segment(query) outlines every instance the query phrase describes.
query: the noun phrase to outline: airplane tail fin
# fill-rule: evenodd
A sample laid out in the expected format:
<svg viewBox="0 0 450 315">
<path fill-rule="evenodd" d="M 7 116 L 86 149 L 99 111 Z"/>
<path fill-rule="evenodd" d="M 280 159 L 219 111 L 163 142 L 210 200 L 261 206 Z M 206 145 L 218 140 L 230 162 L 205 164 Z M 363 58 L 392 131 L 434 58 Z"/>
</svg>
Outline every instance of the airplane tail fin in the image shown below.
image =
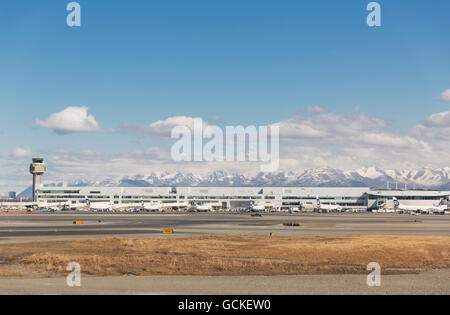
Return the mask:
<svg viewBox="0 0 450 315">
<path fill-rule="evenodd" d="M 397 198 L 395 197 L 393 197 L 394 206 L 397 207 L 400 205 L 400 204 Z"/>
</svg>

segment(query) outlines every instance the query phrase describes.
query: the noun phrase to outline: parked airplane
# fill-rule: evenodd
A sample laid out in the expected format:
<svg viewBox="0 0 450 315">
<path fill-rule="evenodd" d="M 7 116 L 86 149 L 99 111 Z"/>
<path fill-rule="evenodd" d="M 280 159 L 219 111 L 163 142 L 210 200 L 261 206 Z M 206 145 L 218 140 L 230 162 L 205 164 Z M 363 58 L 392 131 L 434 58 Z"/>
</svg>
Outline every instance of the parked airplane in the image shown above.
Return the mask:
<svg viewBox="0 0 450 315">
<path fill-rule="evenodd" d="M 86 204 L 87 209 L 102 211 L 118 211 L 122 212 L 123 211 L 135 209 L 136 210 L 140 209 L 142 207 L 143 201 L 136 203 L 117 203 L 119 204 L 108 202 L 91 202 L 88 197 L 89 196 L 85 196 Z"/>
<path fill-rule="evenodd" d="M 116 210 L 117 208 L 115 204 L 108 202 L 97 202 L 91 203 L 91 202 L 87 196 L 85 198 L 87 208 L 93 210 L 105 211 L 109 211 Z"/>
<path fill-rule="evenodd" d="M 69 202 L 67 202 L 66 204 L 65 202 L 64 209 L 67 210 L 88 210 L 88 208 L 87 204 L 83 203 L 79 203 L 73 204 Z"/>
<path fill-rule="evenodd" d="M 400 203 L 396 197 L 393 197 L 394 205 L 395 208 L 399 210 L 410 211 L 412 211 L 427 214 L 436 213 L 440 214 L 444 214 L 448 207 L 447 205 L 441 205 L 442 201 L 436 205 L 428 206 L 430 205 L 405 205 Z"/>
<path fill-rule="evenodd" d="M 86 207 L 91 210 L 106 211 L 110 212 L 113 211 L 124 211 L 128 209 L 138 208 L 142 205 L 139 203 L 117 204 L 109 202 L 91 202 L 88 197 L 88 196 L 85 197 L 86 203 Z"/>
<path fill-rule="evenodd" d="M 265 205 L 260 203 L 255 203 L 255 201 L 251 201 L 250 210 L 250 211 L 254 212 L 258 212 L 265 211 L 266 209 Z"/>
<path fill-rule="evenodd" d="M 46 211 L 57 211 L 65 209 L 69 204 L 68 202 L 48 203 L 50 202 L 38 202 L 37 205 L 37 210 Z"/>
<path fill-rule="evenodd" d="M 317 209 L 321 210 L 322 211 L 333 211 L 342 212 L 343 210 L 344 209 L 340 206 L 336 204 L 334 205 L 325 205 L 321 204 L 320 198 L 318 197 L 316 197 L 316 203 Z"/>
<path fill-rule="evenodd" d="M 162 204 L 160 201 L 156 202 L 149 203 L 145 204 L 144 201 L 141 201 L 141 205 L 142 209 L 146 211 L 157 212 L 161 212 L 163 208 Z"/>
<path fill-rule="evenodd" d="M 56 205 L 58 204 L 53 203 L 41 202 L 39 202 L 35 208 L 35 210 L 42 211 L 55 211 L 63 209 L 61 208 L 63 207 Z"/>
<path fill-rule="evenodd" d="M 212 211 L 212 206 L 209 204 L 203 204 L 197 203 L 194 207 L 196 211 L 201 212 L 208 212 Z"/>
</svg>

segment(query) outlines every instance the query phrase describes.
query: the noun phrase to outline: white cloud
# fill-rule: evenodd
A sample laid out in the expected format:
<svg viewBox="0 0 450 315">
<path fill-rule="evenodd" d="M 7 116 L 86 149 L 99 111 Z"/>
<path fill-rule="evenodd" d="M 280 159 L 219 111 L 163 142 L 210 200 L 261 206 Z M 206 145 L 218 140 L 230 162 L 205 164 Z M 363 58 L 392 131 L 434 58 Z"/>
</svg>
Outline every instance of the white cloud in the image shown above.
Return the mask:
<svg viewBox="0 0 450 315">
<path fill-rule="evenodd" d="M 434 128 L 428 127 L 424 125 L 418 125 L 413 128 L 412 131 L 413 134 L 418 137 L 432 139 L 439 140 L 450 141 L 450 127 L 446 128 Z"/>
<path fill-rule="evenodd" d="M 139 174 L 140 175 L 155 173 L 161 173 L 165 171 L 174 172 L 179 171 L 185 173 L 194 173 L 205 174 L 218 169 L 223 169 L 246 172 L 253 169 L 255 173 L 259 171 L 259 165 L 254 163 L 227 163 L 223 162 L 211 163 L 202 162 L 192 163 L 177 163 L 173 161 L 170 156 L 170 152 L 158 147 L 150 147 L 143 150 L 138 150 L 128 153 L 109 156 L 100 152 L 93 154 L 91 150 L 83 150 L 75 152 L 67 151 L 52 151 L 46 158 L 47 168 L 46 181 L 68 182 L 75 179 L 94 181 L 99 182 L 113 178 L 132 177 Z"/>
<path fill-rule="evenodd" d="M 335 168 L 353 170 L 364 166 L 371 165 L 386 169 L 417 169 L 425 166 L 440 167 L 447 167 L 450 156 L 448 141 L 450 141 L 450 127 L 448 123 L 448 113 L 439 113 L 431 115 L 411 131 L 399 132 L 392 130 L 386 121 L 360 113 L 343 114 L 326 111 L 302 115 L 297 114 L 286 120 L 273 124 L 280 127 L 280 171 L 297 171 L 312 168 Z M 47 181 L 69 181 L 75 179 L 85 179 L 100 181 L 110 178 L 119 178 L 141 174 L 181 171 L 185 173 L 204 174 L 216 170 L 249 174 L 259 172 L 261 163 L 237 162 L 211 162 L 175 163 L 170 156 L 170 149 L 161 147 L 152 147 L 126 152 L 119 152 L 115 154 L 107 154 L 88 149 L 71 152 L 66 147 L 38 153 L 45 158 L 48 165 Z M 155 136 L 169 140 L 163 145 L 171 143 L 170 134 L 174 126 L 193 126 L 193 117 L 177 116 L 155 122 L 146 126 L 128 126 L 132 131 Z M 21 172 L 24 183 L 28 183 L 29 175 L 23 167 L 23 162 L 16 161 L 10 152 L 5 160 L 13 165 L 16 173 Z M 16 149 L 16 155 L 26 156 L 31 150 L 27 152 L 26 148 Z M 13 178 L 12 174 L 7 178 Z"/>
<path fill-rule="evenodd" d="M 28 157 L 32 155 L 32 152 L 30 148 L 26 146 L 27 147 L 15 147 L 12 152 L 11 155 L 12 157 L 17 158 L 21 158 Z"/>
<path fill-rule="evenodd" d="M 437 100 L 444 101 L 450 101 L 450 89 L 446 89 L 448 90 L 443 91 L 439 97 L 437 97 Z"/>
<path fill-rule="evenodd" d="M 380 130 L 387 125 L 384 121 L 361 114 L 340 114 L 329 112 L 325 112 L 323 113 L 317 113 L 311 116 L 295 115 L 287 120 L 273 124 L 274 125 L 279 127 L 281 137 L 293 139 L 321 138 L 325 138 L 328 140 L 341 136 L 357 136 L 368 130 L 375 131 Z"/>
<path fill-rule="evenodd" d="M 189 129 L 193 130 L 194 126 L 194 122 L 195 118 L 184 116 L 173 116 L 175 117 L 170 117 L 165 120 L 160 120 L 144 126 L 139 126 L 128 124 L 123 125 L 122 129 L 129 131 L 153 136 L 161 138 L 170 138 L 172 130 L 176 127 L 180 126 L 184 126 L 189 128 Z M 203 127 L 206 125 L 203 121 Z"/>
<path fill-rule="evenodd" d="M 437 155 L 437 150 L 433 145 L 424 139 L 420 139 L 413 134 L 394 132 L 386 121 L 359 113 L 345 114 L 330 112 L 321 112 L 310 115 L 296 115 L 284 121 L 273 124 L 280 127 L 280 149 L 281 167 L 287 169 L 296 163 L 292 161 L 298 160 L 297 169 L 324 167 L 347 169 L 353 169 L 367 165 L 373 165 L 382 167 L 391 166 L 400 168 L 404 165 L 421 167 L 428 165 L 445 166 L 446 160 L 443 156 L 448 156 L 450 152 L 445 153 L 441 151 Z"/>
<path fill-rule="evenodd" d="M 422 167 L 426 165 L 445 166 L 446 160 L 442 158 L 450 154 L 444 150 L 439 150 L 431 143 L 411 133 L 401 133 L 393 131 L 385 120 L 373 117 L 360 113 L 341 114 L 322 110 L 309 110 L 308 115 L 297 114 L 286 120 L 271 125 L 280 127 L 280 169 L 287 170 L 294 170 L 319 167 L 328 167 L 348 169 L 352 169 L 368 165 L 373 165 L 382 167 L 393 166 L 402 168 L 402 165 Z M 240 169 L 245 173 L 252 167 L 247 163 L 173 163 L 167 152 L 161 153 L 153 148 L 150 150 L 136 151 L 121 157 L 132 164 L 131 160 L 145 161 L 146 165 L 151 168 L 156 164 L 162 169 L 170 170 L 175 169 L 182 169 L 186 171 L 203 170 L 210 170 L 214 167 L 227 170 L 231 168 Z M 180 125 L 192 128 L 193 118 L 182 116 L 178 116 L 155 122 L 147 126 L 133 126 L 135 131 L 155 136 L 168 138 L 173 127 Z M 434 115 L 429 117 L 429 123 L 442 124 L 443 117 Z"/>
<path fill-rule="evenodd" d="M 327 131 L 321 130 L 315 126 L 311 125 L 308 123 L 303 124 L 299 117 L 293 117 L 286 121 L 274 124 L 271 126 L 278 126 L 280 129 L 280 136 L 283 138 L 293 139 L 310 138 L 322 138 L 328 136 Z"/>
<path fill-rule="evenodd" d="M 445 128 L 450 127 L 450 111 L 446 112 L 443 112 L 434 114 L 427 118 L 425 123 L 428 127 Z"/>
<path fill-rule="evenodd" d="M 88 114 L 88 108 L 83 106 L 84 107 L 68 107 L 62 111 L 57 113 L 52 114 L 44 121 L 37 119 L 35 120 L 34 125 L 38 127 L 51 129 L 57 134 L 62 135 L 79 132 L 100 132 L 101 130 L 94 116 Z"/>
<path fill-rule="evenodd" d="M 450 111 L 444 112 L 434 114 L 430 116 L 426 119 L 424 123 L 416 126 L 412 130 L 412 134 L 419 137 L 433 139 L 450 141 Z"/>
<path fill-rule="evenodd" d="M 387 147 L 403 149 L 422 150 L 431 150 L 430 145 L 423 141 L 421 141 L 409 136 L 401 136 L 392 134 L 382 133 L 365 133 L 356 139 L 359 141 L 366 144 L 383 147 Z"/>
<path fill-rule="evenodd" d="M 157 147 L 151 147 L 145 150 L 137 150 L 120 156 L 120 158 L 132 159 L 141 160 L 156 160 L 169 161 L 171 157 L 170 153 L 161 148 Z"/>
<path fill-rule="evenodd" d="M 307 107 L 302 110 L 302 112 L 313 113 L 325 113 L 326 111 L 325 109 L 319 106 L 314 106 L 308 105 Z"/>
</svg>

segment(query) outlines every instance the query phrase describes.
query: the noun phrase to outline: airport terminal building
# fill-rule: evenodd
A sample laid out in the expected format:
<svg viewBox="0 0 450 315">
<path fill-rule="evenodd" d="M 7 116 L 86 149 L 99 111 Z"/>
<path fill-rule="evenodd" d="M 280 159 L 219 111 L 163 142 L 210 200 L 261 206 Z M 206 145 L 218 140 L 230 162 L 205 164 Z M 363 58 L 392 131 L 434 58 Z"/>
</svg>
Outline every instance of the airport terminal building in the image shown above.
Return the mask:
<svg viewBox="0 0 450 315">
<path fill-rule="evenodd" d="M 409 205 L 419 205 L 424 206 L 435 205 L 442 201 L 447 201 L 450 195 L 450 191 L 428 190 L 384 190 L 372 190 L 368 191 L 368 208 L 375 209 L 385 206 L 389 208 L 394 208 L 393 198 L 396 197 L 402 204 Z"/>
<path fill-rule="evenodd" d="M 393 197 L 397 198 L 405 205 L 412 204 L 433 205 L 449 198 L 450 191 L 406 190 L 372 190 L 368 187 L 349 188 L 345 187 L 194 187 L 46 187 L 41 180 L 46 169 L 42 158 L 34 158 L 29 170 L 33 177 L 33 200 L 38 204 L 69 204 L 75 206 L 86 204 L 88 199 L 90 203 L 105 203 L 123 206 L 158 202 L 164 207 L 171 208 L 186 208 L 197 205 L 207 205 L 216 210 L 227 210 L 247 208 L 252 204 L 263 206 L 268 210 L 280 211 L 285 210 L 311 210 L 317 207 L 316 197 L 320 198 L 321 205 L 337 205 L 345 209 L 368 210 L 393 207 Z"/>
<path fill-rule="evenodd" d="M 393 207 L 392 198 L 396 197 L 404 204 L 420 204 L 427 205 L 436 204 L 450 196 L 450 191 L 402 190 L 372 190 L 368 188 L 307 188 L 279 187 L 261 187 L 255 188 L 241 187 L 126 187 L 39 187 L 36 191 L 37 201 L 53 204 L 68 202 L 74 205 L 86 203 L 86 196 L 91 203 L 100 202 L 106 202 L 123 205 L 142 202 L 147 203 L 158 201 L 168 206 L 206 204 L 211 205 L 213 209 L 229 210 L 248 207 L 252 202 L 265 206 L 268 210 L 313 209 L 316 205 L 316 197 L 320 198 L 322 204 L 338 205 L 350 209 L 378 209 L 384 207 Z"/>
<path fill-rule="evenodd" d="M 209 204 L 215 209 L 225 210 L 248 207 L 253 202 L 264 206 L 268 209 L 280 210 L 292 208 L 314 208 L 318 196 L 323 204 L 335 204 L 350 208 L 367 208 L 369 188 L 299 188 L 265 187 L 252 188 L 246 187 L 118 187 L 41 187 L 36 190 L 37 202 L 53 203 L 55 204 L 67 202 L 74 204 L 86 203 L 86 196 L 91 203 L 100 202 L 108 202 L 114 204 L 133 204 L 141 202 L 148 203 L 156 201 L 169 205 L 184 204 L 190 205 L 203 204 Z"/>
</svg>

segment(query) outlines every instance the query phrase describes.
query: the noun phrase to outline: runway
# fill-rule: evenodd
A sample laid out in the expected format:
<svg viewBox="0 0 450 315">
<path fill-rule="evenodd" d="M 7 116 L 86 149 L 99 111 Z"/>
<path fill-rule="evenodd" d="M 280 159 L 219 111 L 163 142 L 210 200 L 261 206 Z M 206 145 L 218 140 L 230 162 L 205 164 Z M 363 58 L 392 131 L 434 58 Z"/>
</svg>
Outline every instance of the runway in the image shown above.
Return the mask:
<svg viewBox="0 0 450 315">
<path fill-rule="evenodd" d="M 265 214 L 261 217 L 253 217 L 249 214 L 198 213 L 176 214 L 135 214 L 131 213 L 121 214 L 73 213 L 11 214 L 0 215 L 0 242 L 45 239 L 60 239 L 114 236 L 147 238 L 163 236 L 162 230 L 168 228 L 174 229 L 174 234 L 169 237 L 180 237 L 198 235 L 225 234 L 268 234 L 272 232 L 282 236 L 319 236 L 369 234 L 400 235 L 423 235 L 450 236 L 450 216 L 414 216 L 391 214 L 373 214 L 369 213 L 361 214 Z M 284 226 L 285 223 L 298 223 L 299 227 L 292 227 Z M 82 221 L 82 225 L 73 225 L 74 221 Z"/>
<path fill-rule="evenodd" d="M 221 295 L 341 295 L 425 295 L 446 295 L 450 294 L 448 282 L 450 275 L 450 270 L 436 270 L 425 273 L 409 275 L 382 275 L 382 287 L 368 287 L 366 283 L 367 275 L 300 275 L 278 276 L 222 276 L 218 277 L 204 276 L 134 276 L 102 277 L 82 276 L 82 287 L 67 287 L 66 277 L 27 279 L 0 279 L 0 293 L 5 294 L 33 294 L 64 295 L 83 294 L 94 295 L 98 294 L 115 295 L 143 294 L 148 295 L 187 295 Z"/>
<path fill-rule="evenodd" d="M 260 217 L 253 217 L 249 214 L 227 213 L 142 214 L 126 213 L 113 214 L 109 213 L 81 213 L 0 214 L 0 245 L 16 247 L 23 246 L 32 241 L 33 247 L 41 241 L 69 241 L 62 247 L 71 249 L 72 240 L 110 237 L 131 238 L 172 238 L 207 235 L 268 235 L 273 232 L 278 236 L 337 236 L 369 234 L 376 235 L 419 235 L 450 236 L 450 216 L 413 216 L 393 214 L 374 214 L 370 213 L 358 214 L 345 213 L 339 214 L 264 214 Z M 71 288 L 67 286 L 65 277 L 60 274 L 56 277 L 49 277 L 42 267 L 37 269 L 41 274 L 32 273 L 25 265 L 3 264 L 3 272 L 18 271 L 25 275 L 0 278 L 0 292 L 8 294 L 99 294 L 200 294 L 367 294 L 449 294 L 448 282 L 449 270 L 434 270 L 418 274 L 392 275 L 383 275 L 381 288 L 369 288 L 366 283 L 367 274 L 344 275 L 340 274 L 321 275 L 223 276 L 168 275 L 138 276 L 92 276 L 82 273 L 82 288 Z M 174 235 L 161 234 L 164 228 L 174 228 Z M 283 223 L 299 223 L 298 227 L 287 227 Z M 82 221 L 82 225 L 74 225 L 73 221 Z M 249 236 L 248 247 L 253 244 Z M 74 252 L 75 256 L 81 252 Z"/>
</svg>

